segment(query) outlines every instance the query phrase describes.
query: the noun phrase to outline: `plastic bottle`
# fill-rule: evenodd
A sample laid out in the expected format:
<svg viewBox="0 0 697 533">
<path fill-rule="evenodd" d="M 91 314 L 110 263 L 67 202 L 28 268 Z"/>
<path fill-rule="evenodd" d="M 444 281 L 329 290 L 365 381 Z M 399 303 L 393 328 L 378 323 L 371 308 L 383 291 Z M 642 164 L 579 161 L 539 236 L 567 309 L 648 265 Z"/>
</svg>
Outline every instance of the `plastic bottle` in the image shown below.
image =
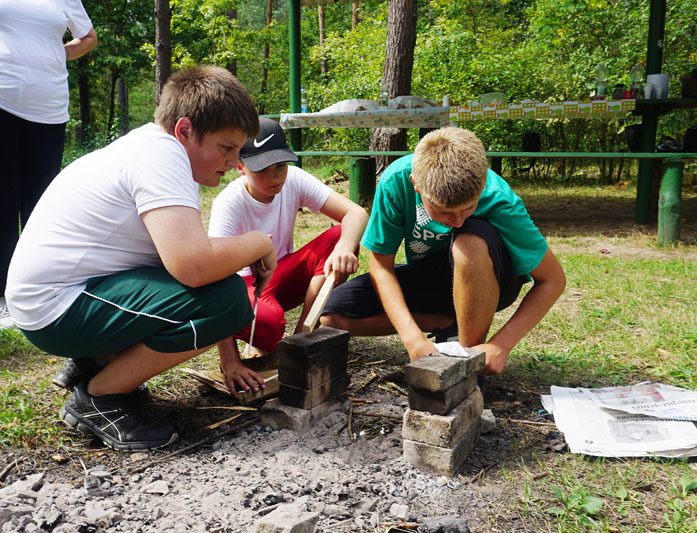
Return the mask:
<svg viewBox="0 0 697 533">
<path fill-rule="evenodd" d="M 304 86 L 302 86 L 300 90 L 300 109 L 301 113 L 307 113 L 308 111 L 307 92 Z"/>
<path fill-rule="evenodd" d="M 596 77 L 596 97 L 601 99 L 606 97 L 607 91 L 608 69 L 604 64 L 598 66 Z"/>
<path fill-rule="evenodd" d="M 379 89 L 379 95 L 378 104 L 380 108 L 388 108 L 389 99 L 386 84 L 381 77 Z"/>
<path fill-rule="evenodd" d="M 637 98 L 642 92 L 642 84 L 643 80 L 644 70 L 641 65 L 637 64 L 633 68 L 630 73 L 630 78 L 631 82 L 629 94 L 631 98 Z"/>
</svg>

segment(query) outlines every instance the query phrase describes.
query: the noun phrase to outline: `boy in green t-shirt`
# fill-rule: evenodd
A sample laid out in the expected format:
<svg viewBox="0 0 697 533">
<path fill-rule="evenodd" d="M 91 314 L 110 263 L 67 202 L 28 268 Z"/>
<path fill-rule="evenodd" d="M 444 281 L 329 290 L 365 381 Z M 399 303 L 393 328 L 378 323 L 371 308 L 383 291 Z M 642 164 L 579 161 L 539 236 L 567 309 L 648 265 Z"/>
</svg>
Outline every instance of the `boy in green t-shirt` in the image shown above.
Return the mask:
<svg viewBox="0 0 697 533">
<path fill-rule="evenodd" d="M 335 289 L 324 310 L 321 324 L 343 329 L 360 336 L 399 334 L 411 360 L 436 352 L 436 347 L 421 331 L 434 331 L 437 343 L 457 334 L 460 344 L 486 351 L 486 373 L 499 374 L 504 369 L 509 352 L 543 317 L 557 300 L 565 286 L 565 276 L 562 268 L 527 212 L 521 200 L 502 178 L 487 168 L 485 151 L 480 140 L 471 131 L 448 127 L 431 132 L 419 142 L 413 155 L 403 157 L 391 164 L 380 178 L 369 222 L 361 244 L 370 251 L 369 272 Z M 509 320 L 487 340 L 494 313 L 509 306 L 516 300 L 523 284 L 531 280 L 533 285 Z M 403 240 L 408 264 L 395 266 L 395 255 Z"/>
</svg>

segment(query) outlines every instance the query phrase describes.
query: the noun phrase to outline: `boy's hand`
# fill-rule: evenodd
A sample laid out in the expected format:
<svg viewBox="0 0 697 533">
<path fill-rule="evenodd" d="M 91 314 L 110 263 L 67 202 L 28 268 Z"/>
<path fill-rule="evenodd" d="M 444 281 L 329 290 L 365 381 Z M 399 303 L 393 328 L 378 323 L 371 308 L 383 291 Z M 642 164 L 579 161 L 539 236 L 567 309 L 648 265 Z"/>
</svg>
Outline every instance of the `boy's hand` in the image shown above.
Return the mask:
<svg viewBox="0 0 697 533">
<path fill-rule="evenodd" d="M 277 262 L 274 250 L 262 258 L 250 265 L 250 269 L 255 280 L 255 291 L 260 297 L 265 287 L 270 280 L 277 266 Z"/>
<path fill-rule="evenodd" d="M 253 370 L 248 368 L 238 361 L 230 360 L 221 358 L 221 370 L 225 377 L 226 383 L 233 397 L 238 398 L 239 396 L 238 389 L 248 392 L 252 391 L 257 392 L 267 387 L 262 376 Z"/>
<path fill-rule="evenodd" d="M 325 276 L 328 276 L 330 272 L 334 271 L 337 279 L 342 279 L 356 272 L 358 268 L 358 259 L 354 253 L 354 250 L 345 249 L 337 245 L 327 259 L 324 266 L 324 272 Z"/>
<path fill-rule="evenodd" d="M 491 343 L 482 343 L 471 348 L 484 351 L 486 356 L 485 363 L 485 367 L 482 373 L 489 375 L 497 375 L 502 373 L 506 364 L 510 351 Z"/>
<path fill-rule="evenodd" d="M 409 355 L 410 361 L 414 361 L 420 358 L 437 352 L 438 351 L 434 343 L 430 341 L 422 334 L 420 339 L 412 345 L 405 345 Z"/>
</svg>

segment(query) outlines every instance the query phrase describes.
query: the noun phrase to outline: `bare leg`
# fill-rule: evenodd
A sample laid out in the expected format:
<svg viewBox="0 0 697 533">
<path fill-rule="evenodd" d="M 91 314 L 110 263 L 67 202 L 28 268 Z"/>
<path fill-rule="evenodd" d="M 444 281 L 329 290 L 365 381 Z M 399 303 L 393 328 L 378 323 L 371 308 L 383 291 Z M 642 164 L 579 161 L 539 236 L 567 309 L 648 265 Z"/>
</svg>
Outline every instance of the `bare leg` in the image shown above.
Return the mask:
<svg viewBox="0 0 697 533">
<path fill-rule="evenodd" d="M 454 285 L 453 294 L 458 326 L 459 342 L 465 346 L 473 346 L 485 342 L 499 299 L 499 288 L 486 242 L 480 237 L 473 234 L 462 233 L 456 239 L 452 249 L 454 264 Z"/>
<path fill-rule="evenodd" d="M 314 302 L 317 297 L 326 278 L 324 275 L 317 275 L 311 279 L 304 299 L 303 308 L 298 320 L 294 333 L 296 334 L 302 332 L 302 326 Z"/>
<path fill-rule="evenodd" d="M 320 319 L 320 324 L 345 330 L 355 336 L 382 336 L 395 334 L 396 330 L 385 313 L 367 318 L 352 318 L 335 314 L 331 314 L 323 315 Z M 453 323 L 454 317 L 450 315 L 437 315 L 415 314 L 413 316 L 422 331 L 430 331 L 434 329 L 447 327 Z"/>
<path fill-rule="evenodd" d="M 209 347 L 177 353 L 163 353 L 154 351 L 141 342 L 116 355 L 88 384 L 88 393 L 97 396 L 130 393 L 150 378 L 178 365 L 207 350 Z"/>
</svg>

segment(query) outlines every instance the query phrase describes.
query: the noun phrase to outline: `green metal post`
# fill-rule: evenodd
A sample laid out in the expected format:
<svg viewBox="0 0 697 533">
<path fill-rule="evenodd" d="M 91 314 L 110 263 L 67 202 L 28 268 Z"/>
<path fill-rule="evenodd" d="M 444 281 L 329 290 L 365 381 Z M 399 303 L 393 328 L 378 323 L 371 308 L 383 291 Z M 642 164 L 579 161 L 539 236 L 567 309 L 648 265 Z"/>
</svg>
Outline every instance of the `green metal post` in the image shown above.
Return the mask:
<svg viewBox="0 0 697 533">
<path fill-rule="evenodd" d="M 301 15 L 301 0 L 290 0 L 289 5 L 289 79 L 290 113 L 300 113 L 301 66 L 301 27 L 300 23 Z M 295 151 L 302 151 L 302 131 L 300 128 L 290 129 L 290 142 L 291 148 Z M 301 159 L 297 164 L 301 167 Z"/>
<path fill-rule="evenodd" d="M 650 5 L 648 37 L 646 61 L 646 75 L 661 73 L 665 22 L 666 0 L 651 0 Z M 639 170 L 637 182 L 637 192 L 635 212 L 635 220 L 640 223 L 645 223 L 649 221 L 651 208 L 651 185 L 653 174 L 654 162 L 649 160 L 640 160 L 639 165 Z M 654 152 L 655 148 L 658 117 L 658 111 L 654 108 L 650 110 L 645 109 L 642 115 L 642 133 L 640 141 L 640 151 L 645 152 Z"/>
<path fill-rule="evenodd" d="M 668 244 L 677 242 L 679 238 L 680 227 L 681 194 L 683 170 L 683 161 L 679 160 L 664 161 L 658 204 L 658 244 Z"/>
<path fill-rule="evenodd" d="M 360 205 L 365 207 L 369 206 L 375 193 L 376 183 L 376 166 L 375 159 L 371 157 L 350 157 L 349 162 L 349 196 L 351 200 Z"/>
</svg>

